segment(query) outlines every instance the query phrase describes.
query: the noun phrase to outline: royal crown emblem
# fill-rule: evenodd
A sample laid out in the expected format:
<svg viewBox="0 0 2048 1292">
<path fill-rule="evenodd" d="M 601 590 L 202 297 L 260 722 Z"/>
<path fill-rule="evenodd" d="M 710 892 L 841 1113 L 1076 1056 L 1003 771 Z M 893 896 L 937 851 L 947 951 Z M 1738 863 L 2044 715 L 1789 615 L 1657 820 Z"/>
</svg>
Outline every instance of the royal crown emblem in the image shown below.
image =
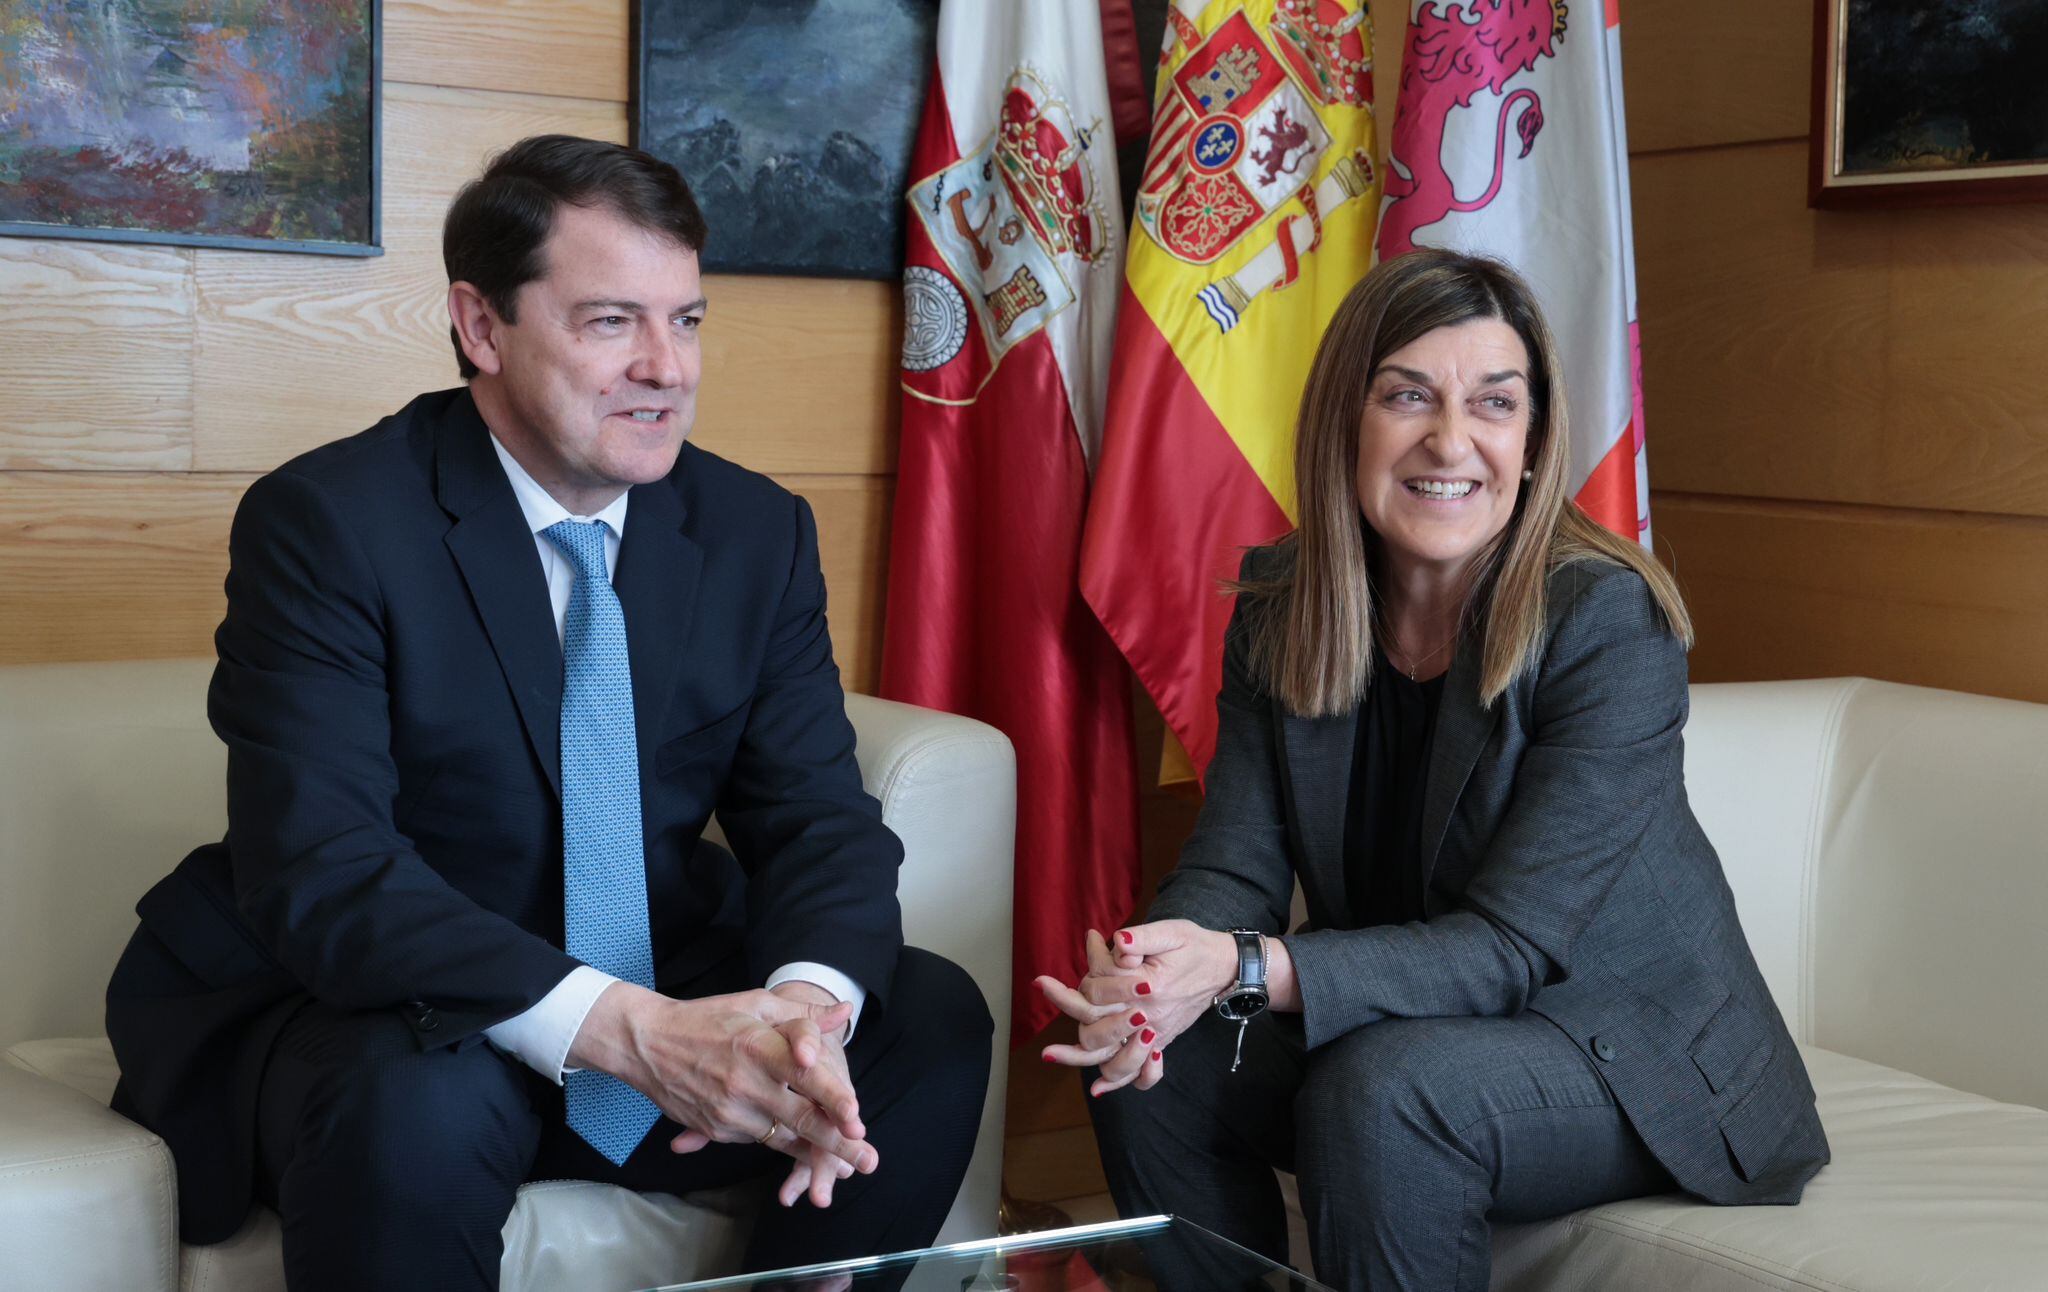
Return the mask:
<svg viewBox="0 0 2048 1292">
<path fill-rule="evenodd" d="M 1017 206 L 1035 236 L 1055 254 L 1071 253 L 1085 261 L 1093 261 L 1105 251 L 1105 220 L 1093 188 L 1091 173 L 1082 157 L 1081 131 L 1074 125 L 1064 103 L 1052 99 L 1027 71 L 1014 78 L 1003 99 L 995 156 Z"/>
<path fill-rule="evenodd" d="M 1278 0 L 1271 30 L 1277 51 L 1302 83 L 1323 105 L 1342 104 L 1353 107 L 1369 107 L 1373 97 L 1372 63 L 1365 9 L 1348 10 L 1337 0 Z"/>
<path fill-rule="evenodd" d="M 1077 123 L 1068 107 L 1029 68 L 1019 68 L 1005 88 L 995 128 L 970 154 L 914 184 L 908 199 L 951 276 L 927 270 L 919 277 L 906 276 L 905 369 L 926 372 L 950 363 L 965 344 L 970 317 L 979 328 L 992 364 L 1077 299 L 1077 278 L 1114 249 L 1115 225 L 1105 214 L 1089 147 L 1099 123 Z"/>
</svg>

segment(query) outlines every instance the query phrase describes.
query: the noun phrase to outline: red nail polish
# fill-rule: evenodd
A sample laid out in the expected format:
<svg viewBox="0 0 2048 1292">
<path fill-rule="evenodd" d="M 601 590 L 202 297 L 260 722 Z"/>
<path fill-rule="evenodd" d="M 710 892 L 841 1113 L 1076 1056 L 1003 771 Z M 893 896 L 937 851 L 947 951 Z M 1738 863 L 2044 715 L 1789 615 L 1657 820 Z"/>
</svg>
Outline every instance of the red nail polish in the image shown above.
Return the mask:
<svg viewBox="0 0 2048 1292">
<path fill-rule="evenodd" d="M 1131 1026 L 1138 1027 L 1143 1026 L 1147 1021 L 1147 1017 L 1141 1012 L 1132 1014 L 1129 1020 Z"/>
<path fill-rule="evenodd" d="M 1047 1063 L 1056 1063 L 1057 1061 L 1052 1055 L 1041 1053 L 1041 1059 Z"/>
<path fill-rule="evenodd" d="M 1163 1058 L 1162 1052 L 1156 1050 L 1151 1052 L 1151 1060 L 1155 1062 L 1160 1062 Z"/>
<path fill-rule="evenodd" d="M 1129 945 L 1135 941 L 1132 933 L 1128 931 L 1120 931 L 1118 937 L 1124 944 Z"/>
<path fill-rule="evenodd" d="M 1156 1037 L 1156 1033 L 1151 1028 L 1146 1028 L 1140 1034 L 1141 1043 L 1149 1046 Z"/>
<path fill-rule="evenodd" d="M 1135 989 L 1136 994 L 1143 996 L 1151 994 L 1151 988 L 1149 984 L 1140 982 Z"/>
</svg>

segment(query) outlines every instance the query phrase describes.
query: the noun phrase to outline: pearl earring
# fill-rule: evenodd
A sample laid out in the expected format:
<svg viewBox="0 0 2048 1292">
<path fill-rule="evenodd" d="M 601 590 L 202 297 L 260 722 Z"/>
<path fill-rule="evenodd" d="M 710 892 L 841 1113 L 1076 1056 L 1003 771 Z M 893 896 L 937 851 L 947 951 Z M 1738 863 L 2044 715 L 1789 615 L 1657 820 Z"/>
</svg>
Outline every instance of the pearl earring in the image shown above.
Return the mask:
<svg viewBox="0 0 2048 1292">
<path fill-rule="evenodd" d="M 1533 469 L 1525 469 L 1521 474 L 1522 480 L 1526 482 L 1533 479 Z"/>
</svg>

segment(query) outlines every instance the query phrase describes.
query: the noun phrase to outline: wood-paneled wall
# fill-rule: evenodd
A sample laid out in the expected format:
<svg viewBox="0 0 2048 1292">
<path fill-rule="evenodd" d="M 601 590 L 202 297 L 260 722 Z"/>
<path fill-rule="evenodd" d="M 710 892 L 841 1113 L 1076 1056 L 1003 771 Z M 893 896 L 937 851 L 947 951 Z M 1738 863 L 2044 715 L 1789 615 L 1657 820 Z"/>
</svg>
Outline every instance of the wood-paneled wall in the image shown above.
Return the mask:
<svg viewBox="0 0 2048 1292">
<path fill-rule="evenodd" d="M 2048 332 L 2048 206 L 2037 204 L 1890 212 L 1814 212 L 1805 206 L 1812 5 L 1756 0 L 1702 6 L 1682 0 L 1622 0 L 1653 519 L 1659 549 L 1676 570 L 1699 624 L 1694 678 L 1728 680 L 1854 674 L 2048 702 L 2048 400 L 2040 396 L 2040 341 Z"/>
<path fill-rule="evenodd" d="M 365 259 L 0 238 L 0 662 L 210 654 L 210 635 L 221 614 L 227 526 L 239 495 L 256 475 L 313 446 L 364 428 L 420 392 L 456 384 L 438 246 L 445 205 L 491 152 L 527 134 L 551 131 L 626 138 L 627 0 L 386 0 L 384 39 L 384 257 Z M 776 477 L 812 499 L 820 525 L 836 647 L 851 685 L 872 690 L 877 666 L 888 510 L 894 471 L 896 292 L 889 283 L 729 277 L 711 279 L 697 443 Z"/>
</svg>

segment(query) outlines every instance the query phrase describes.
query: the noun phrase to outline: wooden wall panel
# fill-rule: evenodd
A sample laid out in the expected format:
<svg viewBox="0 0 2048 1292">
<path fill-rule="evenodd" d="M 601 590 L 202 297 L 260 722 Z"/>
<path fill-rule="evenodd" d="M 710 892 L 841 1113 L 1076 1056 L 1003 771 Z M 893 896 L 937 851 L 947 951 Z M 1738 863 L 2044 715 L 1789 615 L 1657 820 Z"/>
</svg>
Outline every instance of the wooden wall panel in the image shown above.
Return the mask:
<svg viewBox="0 0 2048 1292">
<path fill-rule="evenodd" d="M 894 491 L 892 478 L 834 475 L 780 477 L 785 486 L 804 496 L 811 504 L 818 527 L 821 561 L 828 593 L 827 611 L 835 657 L 846 689 L 872 694 L 878 687 L 887 572 L 889 520 Z"/>
<path fill-rule="evenodd" d="M 0 471 L 0 664 L 210 655 L 212 633 L 223 613 L 229 520 L 250 476 L 167 473 Z"/>
<path fill-rule="evenodd" d="M 2048 516 L 2048 407 L 2027 379 L 2048 322 L 2048 210 L 2030 205 L 1908 212 L 1814 212 L 1805 207 L 1803 143 L 1637 157 L 1633 165 L 1646 403 L 1654 481 L 1679 491 Z"/>
<path fill-rule="evenodd" d="M 384 15 L 385 81 L 401 82 L 624 102 L 627 97 L 628 74 L 627 0 L 386 0 Z"/>
<path fill-rule="evenodd" d="M 1659 550 L 1677 575 L 1695 620 L 1699 640 L 1691 661 L 1694 681 L 1721 681 L 1857 675 L 2048 703 L 2048 596 L 2048 521 L 1661 494 L 1652 497 Z"/>
<path fill-rule="evenodd" d="M 1621 30 L 1629 146 L 1636 153 L 1808 136 L 1809 129 L 1813 9 L 1810 0 L 1730 0 L 1706 5 L 1690 0 L 1621 0 Z M 1572 4 L 1567 39 L 1592 30 L 1601 6 L 1590 2 Z"/>
<path fill-rule="evenodd" d="M 615 139 L 624 135 L 619 105 L 413 86 L 389 86 L 387 131 L 405 144 L 387 143 L 386 256 L 375 260 L 323 262 L 315 275 L 299 257 L 200 251 L 195 463 L 200 469 L 261 471 L 330 439 L 365 428 L 420 393 L 458 382 L 448 331 L 439 235 L 447 204 L 488 154 L 531 133 L 556 129 Z M 893 470 L 894 362 L 900 328 L 897 292 L 889 283 L 754 277 L 707 280 L 706 374 L 701 396 L 698 443 L 751 467 L 771 471 L 878 473 Z"/>
<path fill-rule="evenodd" d="M 1881 424 L 1889 236 L 1881 222 L 1805 209 L 1803 146 L 1774 145 L 1635 158 L 1632 166 L 1645 402 L 1652 480 L 1657 487 L 1709 492 L 1846 499 L 1870 497 L 1879 490 L 1880 465 L 1867 444 L 1820 431 L 1835 424 L 1876 428 Z"/>
<path fill-rule="evenodd" d="M 554 130 L 622 139 L 625 119 L 620 105 L 387 84 L 384 221 L 386 255 L 368 260 L 319 260 L 252 252 L 206 251 L 198 254 L 194 462 L 202 470 L 263 471 L 317 444 L 363 429 L 419 393 L 458 383 L 447 327 L 439 238 L 447 203 L 488 154 L 528 134 Z"/>
<path fill-rule="evenodd" d="M 774 472 L 894 473 L 901 394 L 897 378 L 902 324 L 899 286 L 888 282 L 760 277 L 712 276 L 706 282 L 705 367 L 695 439 L 701 446 L 755 469 Z"/>
<path fill-rule="evenodd" d="M 11 238 L 0 240 L 0 345 L 6 353 L 6 379 L 0 382 L 0 468 L 179 470 L 191 463 L 193 254 L 190 250 Z"/>
<path fill-rule="evenodd" d="M 2026 204 L 1896 212 L 1884 216 L 1891 226 L 1884 444 L 1889 486 L 1878 502 L 2048 517 L 2048 400 L 2040 385 L 2043 343 L 2048 337 L 2048 205 Z"/>
</svg>

